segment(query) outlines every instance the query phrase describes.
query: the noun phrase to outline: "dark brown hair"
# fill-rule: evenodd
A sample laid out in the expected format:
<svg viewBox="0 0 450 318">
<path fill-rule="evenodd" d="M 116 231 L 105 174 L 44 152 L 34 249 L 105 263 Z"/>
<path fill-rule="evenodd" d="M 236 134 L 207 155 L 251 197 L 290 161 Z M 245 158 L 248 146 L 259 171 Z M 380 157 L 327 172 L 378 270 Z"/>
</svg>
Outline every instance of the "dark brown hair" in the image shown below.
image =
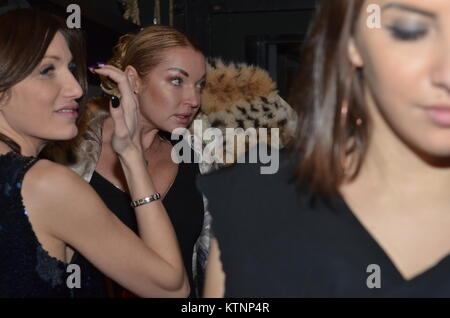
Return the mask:
<svg viewBox="0 0 450 318">
<path fill-rule="evenodd" d="M 365 108 L 363 89 L 363 77 L 360 69 L 355 70 L 348 57 L 348 44 L 354 33 L 362 10 L 363 0 L 321 1 L 313 22 L 310 27 L 303 51 L 301 61 L 302 68 L 300 75 L 291 92 L 290 102 L 297 110 L 299 119 L 296 146 L 300 156 L 297 173 L 300 180 L 308 183 L 314 193 L 331 194 L 336 193 L 340 184 L 348 178 L 353 178 L 358 172 L 367 149 L 368 133 L 368 120 Z M 342 114 L 345 102 L 348 106 L 348 112 L 346 116 Z M 347 165 L 350 153 L 352 159 L 351 170 Z"/>
<path fill-rule="evenodd" d="M 0 92 L 1 96 L 0 103 L 9 97 L 9 89 L 26 78 L 39 65 L 56 33 L 60 32 L 64 37 L 72 54 L 75 63 L 77 67 L 74 75 L 85 93 L 87 89 L 85 46 L 81 31 L 74 29 L 68 29 L 63 19 L 43 12 L 27 9 L 16 9 L 0 15 Z M 15 151 L 20 153 L 20 147 L 12 140 L 6 136 L 0 134 L 0 140 L 4 142 Z M 83 111 L 84 103 L 84 96 L 79 101 L 81 113 Z"/>
</svg>

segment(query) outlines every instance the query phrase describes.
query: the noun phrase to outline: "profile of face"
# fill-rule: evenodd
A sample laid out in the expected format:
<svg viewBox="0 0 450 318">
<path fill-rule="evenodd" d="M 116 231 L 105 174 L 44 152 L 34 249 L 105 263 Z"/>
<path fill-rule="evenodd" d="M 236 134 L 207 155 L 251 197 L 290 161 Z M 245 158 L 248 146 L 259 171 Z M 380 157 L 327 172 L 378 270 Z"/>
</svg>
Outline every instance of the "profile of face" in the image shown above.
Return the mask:
<svg viewBox="0 0 450 318">
<path fill-rule="evenodd" d="M 362 68 L 366 87 L 366 97 L 369 114 L 373 123 L 374 133 L 394 136 L 402 144 L 428 158 L 450 158 L 450 0 L 366 0 L 361 13 L 355 34 L 349 45 L 349 57 L 354 66 Z M 367 23 L 368 14 L 365 9 L 372 4 L 377 4 L 381 10 L 381 28 L 370 28 Z"/>
<path fill-rule="evenodd" d="M 67 140 L 76 136 L 77 130 L 76 120 L 78 116 L 78 105 L 77 100 L 83 95 L 83 91 L 73 74 L 75 66 L 72 60 L 72 55 L 62 34 L 57 32 L 50 44 L 42 60 L 34 70 L 23 80 L 12 87 L 9 92 L 9 97 L 1 108 L 1 114 L 8 127 L 6 128 L 16 135 L 11 137 L 15 140 L 19 138 L 27 142 L 39 145 L 47 141 L 62 140 Z"/>
<path fill-rule="evenodd" d="M 171 132 L 176 128 L 189 126 L 200 107 L 201 92 L 205 82 L 206 64 L 204 56 L 199 52 L 190 47 L 174 47 L 167 49 L 161 53 L 163 58 L 161 62 L 157 65 L 144 77 L 138 80 L 137 87 L 143 126 L 148 125 L 163 131 Z"/>
</svg>

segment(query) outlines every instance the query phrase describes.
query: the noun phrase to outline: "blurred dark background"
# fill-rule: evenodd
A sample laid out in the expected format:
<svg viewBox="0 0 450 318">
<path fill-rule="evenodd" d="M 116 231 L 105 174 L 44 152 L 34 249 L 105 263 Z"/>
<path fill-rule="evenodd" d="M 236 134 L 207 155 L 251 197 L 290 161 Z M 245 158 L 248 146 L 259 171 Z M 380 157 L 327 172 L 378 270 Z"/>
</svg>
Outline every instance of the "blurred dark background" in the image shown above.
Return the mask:
<svg viewBox="0 0 450 318">
<path fill-rule="evenodd" d="M 86 35 L 88 50 L 88 65 L 106 61 L 110 58 L 111 50 L 121 35 L 131 32 L 138 32 L 141 28 L 155 23 L 174 26 L 191 36 L 200 46 L 208 57 L 220 57 L 226 61 L 242 62 L 257 65 L 268 70 L 272 78 L 276 81 L 282 97 L 286 98 L 290 86 L 301 65 L 299 58 L 300 48 L 316 5 L 317 0 L 134 0 L 139 8 L 140 25 L 122 17 L 130 0 L 0 0 L 0 4 L 28 4 L 35 8 L 43 9 L 67 18 L 70 14 L 65 11 L 69 4 L 79 4 L 82 13 L 81 26 Z M 91 94 L 96 95 L 96 79 L 89 78 L 92 87 Z"/>
</svg>

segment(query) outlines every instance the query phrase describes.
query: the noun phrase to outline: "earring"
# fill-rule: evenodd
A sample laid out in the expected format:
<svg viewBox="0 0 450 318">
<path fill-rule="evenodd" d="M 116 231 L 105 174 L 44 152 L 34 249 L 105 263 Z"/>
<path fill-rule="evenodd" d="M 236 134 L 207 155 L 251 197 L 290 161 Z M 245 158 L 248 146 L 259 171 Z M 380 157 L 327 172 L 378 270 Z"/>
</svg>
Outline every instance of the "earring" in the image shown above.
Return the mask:
<svg viewBox="0 0 450 318">
<path fill-rule="evenodd" d="M 347 120 L 349 110 L 349 106 L 348 97 L 350 95 L 350 91 L 351 89 L 354 76 L 355 76 L 356 69 L 355 65 L 354 67 L 353 65 L 349 75 L 347 79 L 347 82 L 345 96 L 344 100 L 342 101 L 340 115 L 340 121 L 341 127 L 345 127 Z M 363 123 L 362 117 L 361 119 L 360 117 L 356 119 L 355 124 L 360 127 Z"/>
<path fill-rule="evenodd" d="M 345 127 L 347 120 L 349 109 L 348 102 L 349 101 L 346 100 L 342 101 L 340 115 L 340 123 L 341 127 Z M 363 121 L 360 117 L 356 119 L 355 123 L 357 126 L 361 126 L 363 125 Z"/>
<path fill-rule="evenodd" d="M 343 100 L 341 104 L 340 117 L 340 123 L 341 127 L 345 127 L 346 121 L 347 121 L 348 111 L 348 102 L 345 98 L 345 100 Z"/>
</svg>

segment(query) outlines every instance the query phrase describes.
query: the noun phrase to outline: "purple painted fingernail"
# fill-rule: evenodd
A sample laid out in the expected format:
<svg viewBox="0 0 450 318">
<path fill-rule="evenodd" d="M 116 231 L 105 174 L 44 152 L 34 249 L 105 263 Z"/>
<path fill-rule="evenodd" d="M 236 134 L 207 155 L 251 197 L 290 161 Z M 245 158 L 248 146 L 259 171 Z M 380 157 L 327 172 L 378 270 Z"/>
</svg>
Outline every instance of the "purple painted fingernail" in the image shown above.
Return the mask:
<svg viewBox="0 0 450 318">
<path fill-rule="evenodd" d="M 98 67 L 102 67 L 106 66 L 106 64 L 102 62 L 98 62 L 97 65 Z"/>
</svg>

